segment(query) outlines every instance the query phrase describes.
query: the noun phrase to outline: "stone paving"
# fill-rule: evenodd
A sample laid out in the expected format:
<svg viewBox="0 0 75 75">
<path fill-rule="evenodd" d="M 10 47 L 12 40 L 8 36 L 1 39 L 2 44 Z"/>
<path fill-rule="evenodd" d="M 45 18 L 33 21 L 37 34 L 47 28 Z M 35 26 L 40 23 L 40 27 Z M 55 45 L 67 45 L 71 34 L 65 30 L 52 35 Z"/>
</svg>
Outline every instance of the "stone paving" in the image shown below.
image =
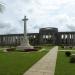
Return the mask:
<svg viewBox="0 0 75 75">
<path fill-rule="evenodd" d="M 48 53 L 35 64 L 26 72 L 22 75 L 54 75 L 56 62 L 57 55 L 58 47 L 57 46 L 53 48 L 48 52 Z"/>
</svg>

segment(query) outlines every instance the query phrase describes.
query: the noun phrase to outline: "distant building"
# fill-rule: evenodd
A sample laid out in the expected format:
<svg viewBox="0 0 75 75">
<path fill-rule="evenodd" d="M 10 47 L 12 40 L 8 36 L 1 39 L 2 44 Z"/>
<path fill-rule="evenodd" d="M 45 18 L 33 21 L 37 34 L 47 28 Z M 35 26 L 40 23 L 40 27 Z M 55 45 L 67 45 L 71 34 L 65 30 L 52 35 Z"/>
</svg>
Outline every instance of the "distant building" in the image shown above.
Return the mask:
<svg viewBox="0 0 75 75">
<path fill-rule="evenodd" d="M 75 32 L 58 32 L 58 29 L 56 28 L 51 27 L 47 27 L 45 28 L 41 28 L 39 31 L 39 33 L 31 33 L 27 34 L 30 44 L 34 45 L 45 44 L 57 45 L 61 45 L 74 46 L 75 44 Z M 0 35 L 0 46 L 16 46 L 20 45 L 21 41 L 22 42 L 24 34 L 10 34 L 6 35 Z"/>
</svg>

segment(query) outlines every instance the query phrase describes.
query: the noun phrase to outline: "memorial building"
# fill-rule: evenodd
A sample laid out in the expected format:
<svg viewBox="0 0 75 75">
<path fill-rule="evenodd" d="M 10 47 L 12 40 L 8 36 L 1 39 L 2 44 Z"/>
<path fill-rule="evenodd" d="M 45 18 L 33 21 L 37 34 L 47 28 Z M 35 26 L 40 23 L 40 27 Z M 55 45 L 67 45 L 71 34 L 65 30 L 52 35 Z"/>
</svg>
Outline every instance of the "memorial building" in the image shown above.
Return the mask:
<svg viewBox="0 0 75 75">
<path fill-rule="evenodd" d="M 41 28 L 39 29 L 39 33 L 28 33 L 27 36 L 29 40 L 30 45 L 34 45 L 32 46 L 36 45 L 45 44 L 57 45 L 61 45 L 74 46 L 75 44 L 75 32 L 60 32 L 59 33 L 58 28 L 51 27 L 47 27 L 45 28 Z M 17 46 L 21 45 L 24 35 L 25 34 L 8 34 L 6 35 L 0 35 L 0 46 Z"/>
</svg>

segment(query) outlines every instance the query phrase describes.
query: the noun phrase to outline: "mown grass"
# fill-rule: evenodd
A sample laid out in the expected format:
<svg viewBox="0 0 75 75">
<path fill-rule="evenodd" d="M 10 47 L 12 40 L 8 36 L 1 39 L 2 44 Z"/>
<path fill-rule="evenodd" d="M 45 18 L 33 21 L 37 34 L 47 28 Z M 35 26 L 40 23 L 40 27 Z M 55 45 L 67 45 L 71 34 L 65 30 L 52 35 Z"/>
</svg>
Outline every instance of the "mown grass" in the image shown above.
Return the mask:
<svg viewBox="0 0 75 75">
<path fill-rule="evenodd" d="M 58 49 L 61 50 L 75 50 L 75 48 L 74 47 L 70 48 L 63 48 L 63 46 L 59 46 Z"/>
<path fill-rule="evenodd" d="M 0 51 L 0 75 L 24 75 L 22 74 L 26 71 L 35 63 L 49 51 L 51 47 L 45 46 L 47 47 L 42 47 L 46 50 L 45 51 L 39 52 L 38 51 L 34 52 L 26 52 L 28 53 L 24 52 L 8 52 L 6 53 L 2 52 L 2 48 Z"/>
<path fill-rule="evenodd" d="M 60 52 L 59 50 L 58 54 L 57 63 L 56 64 L 55 75 L 75 75 L 75 64 L 70 63 L 70 57 L 66 57 L 65 54 L 65 52 Z M 74 53 L 75 53 L 75 52 L 71 52 Z"/>
</svg>

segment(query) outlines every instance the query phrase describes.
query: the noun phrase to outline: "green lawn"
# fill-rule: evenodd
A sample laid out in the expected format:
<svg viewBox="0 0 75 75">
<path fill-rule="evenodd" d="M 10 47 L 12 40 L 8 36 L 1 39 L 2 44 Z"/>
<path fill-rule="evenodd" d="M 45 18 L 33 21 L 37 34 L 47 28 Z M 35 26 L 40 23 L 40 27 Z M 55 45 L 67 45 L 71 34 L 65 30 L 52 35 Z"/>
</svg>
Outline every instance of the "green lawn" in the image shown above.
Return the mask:
<svg viewBox="0 0 75 75">
<path fill-rule="evenodd" d="M 45 50 L 40 52 L 39 51 L 35 52 L 26 52 L 28 53 L 22 52 L 9 52 L 5 53 L 1 51 L 3 50 L 0 50 L 0 75 L 21 75 L 26 71 L 36 62 L 43 56 L 48 52 L 51 47 L 44 47 Z"/>
<path fill-rule="evenodd" d="M 70 49 L 72 48 L 61 48 L 64 46 L 59 46 L 59 48 L 58 46 L 59 50 L 75 50 L 75 48 Z"/>
<path fill-rule="evenodd" d="M 69 60 L 70 62 L 70 57 L 66 57 L 65 54 L 65 52 L 58 52 L 58 56 L 56 65 L 55 74 L 56 75 L 75 75 L 75 64 L 70 63 Z M 74 52 L 73 51 L 73 53 L 74 53 Z"/>
</svg>

